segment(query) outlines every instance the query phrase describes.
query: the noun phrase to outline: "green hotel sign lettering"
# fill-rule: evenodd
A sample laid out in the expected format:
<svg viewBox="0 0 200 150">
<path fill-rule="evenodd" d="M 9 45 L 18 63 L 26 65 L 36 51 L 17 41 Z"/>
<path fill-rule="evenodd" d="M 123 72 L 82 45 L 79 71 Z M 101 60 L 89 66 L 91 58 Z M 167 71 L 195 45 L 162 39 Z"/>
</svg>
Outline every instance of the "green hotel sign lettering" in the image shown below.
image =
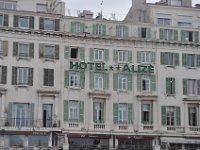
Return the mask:
<svg viewBox="0 0 200 150">
<path fill-rule="evenodd" d="M 88 63 L 82 62 L 70 62 L 70 69 L 81 70 L 85 70 L 87 69 L 97 71 L 109 71 L 109 70 L 113 71 L 117 70 L 118 71 L 125 72 L 129 72 L 146 73 L 154 73 L 154 66 L 150 65 L 142 66 L 144 65 L 131 65 L 127 64 L 121 65 L 114 65 L 106 66 L 106 64 L 104 63 L 98 63 L 86 62 Z"/>
</svg>

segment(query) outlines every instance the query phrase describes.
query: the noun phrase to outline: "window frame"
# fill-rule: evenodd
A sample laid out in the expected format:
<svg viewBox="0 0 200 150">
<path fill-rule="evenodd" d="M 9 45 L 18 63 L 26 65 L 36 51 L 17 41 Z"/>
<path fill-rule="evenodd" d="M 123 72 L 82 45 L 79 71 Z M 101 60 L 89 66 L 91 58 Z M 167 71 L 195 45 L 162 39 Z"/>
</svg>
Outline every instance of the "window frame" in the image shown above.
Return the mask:
<svg viewBox="0 0 200 150">
<path fill-rule="evenodd" d="M 104 86 L 104 77 L 102 73 L 95 73 L 94 76 L 94 89 L 101 90 L 103 90 Z"/>
<path fill-rule="evenodd" d="M 151 52 L 147 51 L 142 51 L 141 54 L 141 63 L 142 63 L 146 64 L 144 63 L 148 64 L 151 63 L 151 59 L 152 55 L 151 57 Z M 149 58 L 149 62 L 148 60 Z"/>
<path fill-rule="evenodd" d="M 142 109 L 142 123 L 146 125 L 148 124 L 152 124 L 153 116 L 152 112 L 153 114 L 152 108 L 152 104 L 148 103 L 144 103 L 141 105 Z M 149 111 L 144 111 L 144 105 L 149 105 Z M 147 114 L 148 118 L 147 116 L 148 119 L 145 121 L 144 117 L 145 119 L 145 115 L 144 112 L 148 112 L 148 116 Z"/>
<path fill-rule="evenodd" d="M 128 124 L 128 105 L 123 103 L 119 103 L 121 104 L 118 104 L 118 123 L 121 124 Z"/>
<path fill-rule="evenodd" d="M 48 59 L 53 60 L 55 59 L 55 45 L 44 45 L 44 52 L 43 56 L 44 54 L 44 59 Z M 48 47 L 54 48 L 52 50 L 52 54 L 47 54 L 49 55 L 45 54 L 48 53 L 46 52 L 50 50 L 47 50 L 47 46 Z"/>
<path fill-rule="evenodd" d="M 96 24 L 96 29 L 95 33 L 98 35 L 103 35 L 103 24 Z"/>
<path fill-rule="evenodd" d="M 8 2 L 4 1 L 0 1 L 0 4 L 1 2 L 3 6 L 2 9 L 15 10 L 17 9 L 17 2 L 12 1 Z M 6 5 L 9 5 L 10 3 L 11 7 L 12 8 L 6 8 Z M 0 9 L 1 9 L 1 8 L 0 7 Z"/>
<path fill-rule="evenodd" d="M 193 126 L 194 127 L 199 125 L 199 118 L 198 120 L 199 114 L 198 116 L 199 112 L 199 109 L 197 105 L 189 105 L 188 108 L 188 124 L 189 126 Z M 195 109 L 195 113 L 196 117 L 195 115 L 195 121 L 192 119 L 194 119 L 191 113 L 192 113 L 190 109 Z"/>
<path fill-rule="evenodd" d="M 80 73 L 78 72 L 71 71 L 69 72 L 69 87 L 71 87 L 71 88 L 79 88 L 80 87 Z M 75 80 L 75 81 L 73 81 L 73 83 L 75 83 L 75 85 L 72 85 L 71 82 L 72 82 L 72 77 L 73 77 L 73 80 Z M 76 82 L 77 82 L 77 83 Z M 76 85 L 77 84 L 77 85 Z"/>
<path fill-rule="evenodd" d="M 2 14 L 0 14 L 0 17 L 2 17 L 2 22 L 0 22 L 0 26 L 4 26 L 4 15 Z"/>
<path fill-rule="evenodd" d="M 78 101 L 70 100 L 69 103 L 68 111 L 68 115 L 69 121 L 74 122 L 78 122 L 79 120 L 79 102 Z"/>
<path fill-rule="evenodd" d="M 3 56 L 4 52 L 3 47 L 3 42 L 4 41 L 0 40 L 0 56 Z"/>
<path fill-rule="evenodd" d="M 196 79 L 187 79 L 187 95 L 189 95 L 189 96 L 196 96 L 197 95 L 197 80 Z M 192 89 L 190 89 L 191 88 L 190 85 L 191 83 L 190 82 L 193 82 L 193 86 L 192 86 Z M 194 91 L 192 93 L 190 93 L 191 92 L 191 90 Z M 193 93 L 194 92 L 194 93 Z"/>
<path fill-rule="evenodd" d="M 95 49 L 94 57 L 95 55 L 94 60 L 97 61 L 104 61 L 104 50 L 102 49 Z M 100 57 L 101 57 L 101 58 L 100 59 Z"/>
<path fill-rule="evenodd" d="M 128 61 L 128 52 L 124 50 L 118 50 L 118 63 L 127 63 Z"/>
<path fill-rule="evenodd" d="M 170 41 L 174 40 L 174 34 L 172 29 L 164 29 L 163 35 L 164 33 L 163 37 L 164 35 L 164 40 Z"/>
<path fill-rule="evenodd" d="M 95 115 L 96 113 L 96 118 L 94 119 L 96 119 L 96 122 L 95 121 L 95 120 L 93 120 L 95 123 L 100 123 L 104 123 L 103 117 L 104 113 L 104 109 L 103 111 L 102 108 L 104 104 L 105 103 L 99 102 L 94 102 L 94 109 L 93 107 L 94 111 Z M 97 107 L 98 105 L 98 109 L 96 109 Z"/>
<path fill-rule="evenodd" d="M 128 81 L 127 76 L 119 74 L 118 77 L 118 90 L 123 91 L 127 91 L 128 87 Z M 121 85 L 121 86 L 120 87 L 120 85 Z"/>
<path fill-rule="evenodd" d="M 172 19 L 168 18 L 157 18 L 157 23 L 158 25 L 169 26 L 172 24 Z M 167 22 L 168 21 L 170 22 Z"/>
<path fill-rule="evenodd" d="M 30 18 L 27 16 L 19 16 L 18 26 L 21 28 L 28 29 L 30 26 Z M 24 19 L 26 19 L 27 23 L 27 26 L 22 26 L 22 21 L 21 23 L 22 19 L 26 20 Z"/>
<path fill-rule="evenodd" d="M 186 54 L 186 67 L 196 68 L 195 67 L 197 66 L 196 62 L 196 58 L 197 59 L 195 54 Z M 190 65 L 191 61 L 193 61 L 192 64 L 191 63 Z M 193 58 L 191 58 L 192 55 Z M 190 57 L 190 61 L 189 59 Z M 193 66 L 192 67 L 192 65 L 193 65 Z"/>
<path fill-rule="evenodd" d="M 70 59 L 80 59 L 79 55 L 80 51 L 79 52 L 79 47 L 70 47 Z M 77 55 L 76 53 L 77 57 L 76 58 L 72 58 L 71 53 L 72 55 L 72 49 L 77 49 Z"/>
<path fill-rule="evenodd" d="M 28 85 L 29 83 L 28 84 L 29 76 L 29 68 L 25 67 L 18 67 L 17 70 L 17 85 Z M 19 81 L 22 80 L 21 82 Z"/>
<path fill-rule="evenodd" d="M 176 58 L 175 53 L 168 52 L 164 52 L 164 65 L 169 66 L 176 66 L 176 59 L 175 56 Z"/>
<path fill-rule="evenodd" d="M 151 78 L 149 76 L 143 75 L 141 79 L 141 84 L 142 84 L 141 88 L 142 87 L 142 91 L 145 92 L 150 92 L 151 90 Z M 145 84 L 145 87 L 143 87 L 144 84 Z M 145 89 L 144 90 L 144 88 L 145 88 Z M 144 83 L 144 82 L 145 82 L 145 83 Z"/>
<path fill-rule="evenodd" d="M 167 107 L 166 108 L 166 125 L 169 126 L 176 126 L 176 108 L 173 106 L 169 106 Z"/>
<path fill-rule="evenodd" d="M 22 43 L 18 43 L 18 57 L 21 58 L 26 58 L 30 57 L 30 43 L 24 43 L 20 42 Z M 28 49 L 27 50 L 27 56 L 23 55 L 25 56 L 21 56 L 20 53 L 20 49 L 21 51 L 20 45 L 26 45 Z"/>
<path fill-rule="evenodd" d="M 44 30 L 49 31 L 55 31 L 55 19 L 48 18 L 44 18 Z M 46 22 L 47 21 L 52 21 L 53 24 L 50 26 L 52 26 L 52 30 L 51 28 L 49 29 L 45 27 L 47 27 Z M 48 24 L 48 26 L 49 26 L 49 25 Z"/>
</svg>

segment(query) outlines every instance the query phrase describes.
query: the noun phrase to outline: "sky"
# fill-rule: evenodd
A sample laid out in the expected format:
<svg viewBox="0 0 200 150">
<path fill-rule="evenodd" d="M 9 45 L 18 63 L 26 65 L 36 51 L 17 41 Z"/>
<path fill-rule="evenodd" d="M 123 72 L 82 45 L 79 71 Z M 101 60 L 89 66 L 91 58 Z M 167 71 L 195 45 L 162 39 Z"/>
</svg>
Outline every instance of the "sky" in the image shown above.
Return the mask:
<svg viewBox="0 0 200 150">
<path fill-rule="evenodd" d="M 124 17 L 128 12 L 131 6 L 132 2 L 132 0 L 103 0 L 103 5 L 101 7 L 100 2 L 101 4 L 102 0 L 62 0 L 66 2 L 66 11 L 67 15 L 69 15 L 76 16 L 79 11 L 86 10 L 90 10 L 95 13 L 93 14 L 96 15 L 97 15 L 98 12 L 101 12 L 101 8 L 102 9 L 104 17 L 108 18 L 111 17 L 111 14 L 115 14 L 116 18 L 116 19 Z M 157 2 L 160 0 L 147 0 L 147 3 L 152 3 Z M 200 4 L 200 0 L 193 0 L 193 5 L 197 3 L 198 1 Z"/>
</svg>

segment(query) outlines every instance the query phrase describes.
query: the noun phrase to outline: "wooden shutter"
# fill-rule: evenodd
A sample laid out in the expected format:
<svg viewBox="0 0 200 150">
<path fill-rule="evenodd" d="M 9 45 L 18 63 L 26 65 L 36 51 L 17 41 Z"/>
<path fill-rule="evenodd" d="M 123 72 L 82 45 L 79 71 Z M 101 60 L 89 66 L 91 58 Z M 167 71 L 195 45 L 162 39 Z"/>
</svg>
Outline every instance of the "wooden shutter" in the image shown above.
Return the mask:
<svg viewBox="0 0 200 150">
<path fill-rule="evenodd" d="M 104 74 L 103 83 L 104 81 L 103 85 L 105 90 L 108 90 L 109 88 L 109 73 L 105 72 L 104 71 Z"/>
<path fill-rule="evenodd" d="M 48 86 L 54 86 L 54 69 L 48 69 L 48 76 L 49 74 L 48 79 L 49 77 L 48 82 Z"/>
<path fill-rule="evenodd" d="M 161 106 L 161 113 L 162 119 L 161 117 L 162 123 L 162 125 L 166 126 L 167 124 L 167 117 L 166 110 L 166 106 Z"/>
<path fill-rule="evenodd" d="M 59 57 L 59 45 L 55 45 L 55 59 L 57 59 L 58 61 Z"/>
<path fill-rule="evenodd" d="M 128 37 L 129 35 L 129 31 L 127 26 L 124 26 L 124 37 Z"/>
<path fill-rule="evenodd" d="M 64 49 L 64 58 L 67 59 L 69 57 L 70 53 L 69 49 L 70 51 L 70 47 L 69 46 L 65 46 Z"/>
<path fill-rule="evenodd" d="M 39 58 L 43 58 L 44 56 L 44 49 L 45 45 L 41 43 L 39 45 Z"/>
<path fill-rule="evenodd" d="M 18 42 L 13 42 L 13 56 L 18 56 Z"/>
<path fill-rule="evenodd" d="M 108 49 L 104 49 L 103 54 L 104 52 L 104 61 L 108 62 L 109 60 L 109 50 Z"/>
<path fill-rule="evenodd" d="M 132 104 L 128 104 L 128 122 L 130 125 L 133 121 L 132 115 L 133 117 L 132 112 L 133 112 L 132 109 Z"/>
<path fill-rule="evenodd" d="M 159 31 L 160 35 L 159 33 L 160 37 L 160 40 L 164 40 L 164 29 L 161 29 L 160 27 Z"/>
<path fill-rule="evenodd" d="M 39 21 L 39 29 L 44 30 L 44 18 L 40 18 Z"/>
<path fill-rule="evenodd" d="M 138 31 L 138 37 L 141 38 L 142 36 L 142 30 L 139 26 Z"/>
<path fill-rule="evenodd" d="M 95 108 L 95 105 L 98 103 L 94 102 L 93 103 L 93 122 L 96 123 L 97 123 L 97 116 Z"/>
<path fill-rule="evenodd" d="M 113 103 L 113 122 L 114 124 L 118 124 L 118 103 Z"/>
<path fill-rule="evenodd" d="M 186 62 L 187 54 L 182 54 L 182 65 L 185 66 L 186 66 Z"/>
<path fill-rule="evenodd" d="M 200 80 L 197 80 L 197 94 L 200 95 Z"/>
<path fill-rule="evenodd" d="M 154 64 L 155 64 L 156 60 L 156 53 L 155 52 L 151 52 L 151 63 Z"/>
<path fill-rule="evenodd" d="M 29 54 L 31 58 L 34 58 L 34 43 L 30 43 L 29 46 Z"/>
<path fill-rule="evenodd" d="M 4 21 L 3 26 L 8 26 L 9 24 L 9 18 L 8 14 L 4 14 Z"/>
<path fill-rule="evenodd" d="M 13 107 L 14 103 L 10 102 L 8 102 L 8 125 L 11 126 L 14 124 L 12 122 L 14 121 L 12 120 L 14 116 L 12 115 L 13 109 Z"/>
<path fill-rule="evenodd" d="M 142 76 L 139 74 L 137 74 L 137 90 L 140 91 L 142 90 L 142 84 L 141 86 L 142 82 L 141 79 L 142 81 Z"/>
<path fill-rule="evenodd" d="M 12 67 L 12 85 L 17 85 L 17 67 Z"/>
<path fill-rule="evenodd" d="M 75 32 L 75 22 L 71 22 L 71 32 Z"/>
<path fill-rule="evenodd" d="M 90 72 L 90 89 L 93 89 L 94 87 L 94 72 Z"/>
<path fill-rule="evenodd" d="M 174 53 L 175 57 L 174 55 L 175 59 L 175 65 L 178 66 L 179 66 L 179 53 Z"/>
<path fill-rule="evenodd" d="M 84 102 L 83 101 L 79 101 L 79 120 L 80 122 L 84 122 Z"/>
<path fill-rule="evenodd" d="M 171 78 L 166 78 L 166 94 L 171 94 Z"/>
<path fill-rule="evenodd" d="M 30 29 L 34 29 L 34 16 L 30 16 L 29 19 L 29 27 Z"/>
<path fill-rule="evenodd" d="M 44 81 L 43 85 L 46 86 L 48 86 L 48 69 L 44 69 Z"/>
<path fill-rule="evenodd" d="M 93 24 L 93 34 L 96 34 L 96 28 L 97 24 Z"/>
<path fill-rule="evenodd" d="M 178 30 L 173 30 L 174 34 L 174 41 L 178 41 Z"/>
<path fill-rule="evenodd" d="M 102 29 L 103 27 L 102 31 L 103 29 L 102 34 L 102 35 L 106 35 L 106 25 L 103 25 Z"/>
<path fill-rule="evenodd" d="M 102 123 L 105 123 L 105 119 L 104 115 L 105 111 L 104 113 L 105 106 L 104 105 L 106 104 L 102 103 L 101 103 L 100 107 L 101 105 L 101 119 Z"/>
<path fill-rule="evenodd" d="M 116 36 L 120 36 L 120 32 L 119 29 L 120 31 L 120 26 L 118 24 L 116 27 Z"/>
<path fill-rule="evenodd" d="M 8 41 L 2 41 L 3 45 L 3 54 L 4 56 L 8 56 Z"/>
<path fill-rule="evenodd" d="M 64 78 L 65 80 L 64 85 L 65 87 L 69 86 L 69 71 L 65 71 L 64 74 Z"/>
<path fill-rule="evenodd" d="M 93 61 L 94 59 L 94 49 L 92 48 L 90 48 L 90 56 L 89 54 L 90 58 L 90 61 Z"/>
<path fill-rule="evenodd" d="M 183 95 L 187 95 L 187 87 L 188 87 L 187 83 L 187 79 L 183 79 Z"/>
<path fill-rule="evenodd" d="M 30 103 L 29 106 L 29 113 L 30 123 L 29 121 L 31 128 L 34 124 L 34 103 Z"/>
<path fill-rule="evenodd" d="M 181 112 L 180 107 L 176 107 L 176 124 L 177 126 L 181 126 Z"/>
<path fill-rule="evenodd" d="M 127 76 L 127 80 L 128 84 L 127 82 L 128 87 L 127 87 L 130 92 L 132 89 L 133 82 L 132 75 L 133 74 L 128 74 Z"/>
<path fill-rule="evenodd" d="M 151 28 L 147 28 L 147 38 L 151 38 Z"/>
<path fill-rule="evenodd" d="M 2 68 L 1 67 L 0 69 L 2 69 L 2 72 L 1 84 L 6 84 L 7 82 L 7 66 L 2 66 Z"/>
<path fill-rule="evenodd" d="M 80 47 L 79 50 L 80 59 L 83 60 L 85 60 L 85 48 L 84 47 Z"/>
<path fill-rule="evenodd" d="M 55 31 L 59 31 L 60 29 L 60 20 L 59 19 L 55 19 Z"/>
<path fill-rule="evenodd" d="M 137 51 L 137 63 L 141 63 L 141 52 Z"/>
<path fill-rule="evenodd" d="M 118 74 L 117 73 L 113 73 L 113 90 L 116 91 L 118 90 Z"/>
<path fill-rule="evenodd" d="M 85 85 L 85 71 L 80 71 L 80 77 L 79 81 L 80 83 L 79 84 L 81 89 L 84 89 Z"/>
<path fill-rule="evenodd" d="M 130 50 L 127 52 L 128 56 L 128 62 L 131 63 L 132 63 L 132 51 Z"/>
<path fill-rule="evenodd" d="M 181 41 L 184 42 L 185 42 L 185 31 L 181 31 Z"/>
<path fill-rule="evenodd" d="M 13 25 L 14 27 L 18 27 L 19 23 L 19 16 L 18 15 L 14 15 L 14 20 Z"/>
<path fill-rule="evenodd" d="M 160 55 L 160 57 L 161 65 L 165 65 L 165 52 L 161 52 Z"/>
<path fill-rule="evenodd" d="M 28 72 L 29 70 L 28 75 L 28 80 L 29 86 L 33 86 L 33 68 L 29 68 Z"/>
<path fill-rule="evenodd" d="M 80 27 L 82 34 L 85 30 L 85 24 L 83 23 L 79 23 L 81 24 L 81 29 Z"/>
<path fill-rule="evenodd" d="M 196 55 L 196 63 L 197 67 L 200 67 L 200 55 Z"/>
<path fill-rule="evenodd" d="M 69 101 L 65 100 L 64 101 L 64 113 L 63 111 L 64 115 L 63 114 L 64 118 L 64 122 L 67 122 L 68 120 L 68 111 Z"/>
<path fill-rule="evenodd" d="M 199 31 L 195 31 L 194 34 L 194 41 L 195 43 L 199 43 Z"/>
<path fill-rule="evenodd" d="M 156 76 L 155 75 L 151 75 L 151 91 L 156 91 Z"/>
<path fill-rule="evenodd" d="M 114 62 L 118 62 L 118 50 L 113 50 L 113 60 Z"/>
</svg>

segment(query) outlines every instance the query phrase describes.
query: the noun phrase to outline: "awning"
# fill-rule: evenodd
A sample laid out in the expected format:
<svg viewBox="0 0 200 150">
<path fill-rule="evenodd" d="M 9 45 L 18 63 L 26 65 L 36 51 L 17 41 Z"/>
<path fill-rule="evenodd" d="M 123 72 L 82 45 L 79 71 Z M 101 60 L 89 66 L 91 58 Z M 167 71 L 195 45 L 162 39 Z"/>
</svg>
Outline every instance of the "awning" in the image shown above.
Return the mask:
<svg viewBox="0 0 200 150">
<path fill-rule="evenodd" d="M 68 133 L 67 136 L 69 138 L 88 138 L 103 139 L 110 139 L 111 137 L 111 135 L 107 134 L 78 134 Z"/>
<path fill-rule="evenodd" d="M 131 140 L 151 140 L 155 137 L 150 136 L 146 136 L 132 135 L 116 135 L 117 140 L 118 139 Z"/>
<path fill-rule="evenodd" d="M 189 144 L 199 144 L 200 142 L 200 138 L 182 138 L 168 137 L 161 137 L 161 142 L 170 143 L 174 143 Z"/>
</svg>

